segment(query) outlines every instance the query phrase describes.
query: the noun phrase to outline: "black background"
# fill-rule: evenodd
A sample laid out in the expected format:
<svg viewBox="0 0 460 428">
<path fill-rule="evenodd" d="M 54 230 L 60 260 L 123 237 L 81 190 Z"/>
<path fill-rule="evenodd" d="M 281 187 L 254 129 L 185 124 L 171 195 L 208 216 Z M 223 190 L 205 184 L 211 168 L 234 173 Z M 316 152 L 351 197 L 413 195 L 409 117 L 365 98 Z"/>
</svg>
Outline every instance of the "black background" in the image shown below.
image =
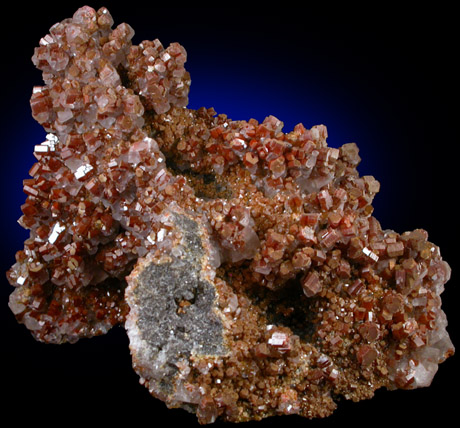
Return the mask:
<svg viewBox="0 0 460 428">
<path fill-rule="evenodd" d="M 328 127 L 330 146 L 337 147 L 351 141 L 358 143 L 362 160 L 360 174 L 373 174 L 381 183 L 381 191 L 375 199 L 375 215 L 384 227 L 400 232 L 421 228 L 428 230 L 430 241 L 440 246 L 443 257 L 454 270 L 443 297 L 443 307 L 449 319 L 448 330 L 454 343 L 459 346 L 459 321 L 456 309 L 458 268 L 456 246 L 459 239 L 458 178 L 458 67 L 454 64 L 459 50 L 453 10 L 436 3 L 437 9 L 414 8 L 410 10 L 373 3 L 371 8 L 337 10 L 328 2 L 319 11 L 308 4 L 304 8 L 268 3 L 256 9 L 234 3 L 181 7 L 172 2 L 160 3 L 124 2 L 87 3 L 95 8 L 107 6 L 117 24 L 127 21 L 135 30 L 134 44 L 146 39 L 159 38 L 165 46 L 174 41 L 181 43 L 188 52 L 187 68 L 191 74 L 190 108 L 212 107 L 234 119 L 262 119 L 271 113 L 284 122 L 287 133 L 300 121 L 307 127 L 322 123 Z M 120 326 L 105 336 L 68 345 L 46 345 L 35 341 L 24 327 L 17 324 L 7 305 L 8 296 L 12 289 L 3 278 L 0 307 L 2 334 L 1 338 L 3 407 L 16 423 L 42 422 L 51 427 L 78 421 L 92 425 L 118 422 L 154 426 L 178 422 L 198 426 L 195 417 L 181 410 L 167 410 L 163 404 L 150 396 L 132 369 L 127 337 Z M 22 183 L 34 161 L 33 147 L 44 139 L 45 133 L 30 115 L 29 100 L 33 85 L 41 85 L 41 76 L 30 61 L 34 48 L 54 23 L 69 17 L 82 4 L 69 1 L 56 5 L 39 1 L 26 6 L 16 1 L 3 16 L 1 44 L 1 177 L 3 202 L 1 206 L 1 272 L 8 269 L 27 235 L 16 222 L 23 202 Z M 432 416 L 446 421 L 455 415 L 458 357 L 454 356 L 442 364 L 430 388 L 411 391 L 377 391 L 374 399 L 357 403 L 342 401 L 333 416 L 323 420 L 307 421 L 297 416 L 267 419 L 257 423 L 260 427 L 284 424 L 318 426 L 351 423 L 362 426 L 376 423 L 422 423 Z"/>
</svg>

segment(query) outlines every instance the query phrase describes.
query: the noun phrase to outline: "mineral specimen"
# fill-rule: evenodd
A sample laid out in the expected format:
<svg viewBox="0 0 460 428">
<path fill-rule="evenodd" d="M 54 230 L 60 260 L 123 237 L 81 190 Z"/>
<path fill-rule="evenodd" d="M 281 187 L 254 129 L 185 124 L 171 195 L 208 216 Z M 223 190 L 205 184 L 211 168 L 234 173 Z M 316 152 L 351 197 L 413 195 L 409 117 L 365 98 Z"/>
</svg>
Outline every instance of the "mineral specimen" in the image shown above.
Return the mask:
<svg viewBox="0 0 460 428">
<path fill-rule="evenodd" d="M 158 40 L 132 45 L 133 29 L 124 23 L 112 30 L 113 20 L 106 7 L 96 11 L 86 5 L 70 18 L 54 25 L 35 51 L 32 62 L 43 72 L 44 86 L 34 88 L 31 99 L 32 115 L 48 133 L 45 141 L 33 149 L 37 160 L 24 183 L 25 200 L 20 224 L 31 232 L 7 277 L 15 289 L 10 298 L 10 309 L 38 340 L 48 343 L 62 343 L 102 334 L 118 323 L 126 326 L 134 368 L 149 391 L 171 407 L 180 407 L 196 414 L 200 423 L 257 420 L 278 414 L 297 414 L 309 418 L 328 416 L 335 408 L 334 396 L 356 401 L 372 397 L 376 388 L 411 389 L 430 385 L 440 363 L 454 353 L 440 299 L 451 270 L 423 229 L 401 234 L 381 228 L 371 205 L 380 185 L 372 176 L 360 176 L 356 170 L 361 158 L 354 142 L 338 148 L 327 147 L 327 127 L 320 125 L 307 130 L 301 123 L 285 134 L 282 121 L 270 115 L 263 122 L 232 120 L 212 109 L 186 109 L 190 84 L 184 48 L 175 42 L 165 49 Z"/>
</svg>

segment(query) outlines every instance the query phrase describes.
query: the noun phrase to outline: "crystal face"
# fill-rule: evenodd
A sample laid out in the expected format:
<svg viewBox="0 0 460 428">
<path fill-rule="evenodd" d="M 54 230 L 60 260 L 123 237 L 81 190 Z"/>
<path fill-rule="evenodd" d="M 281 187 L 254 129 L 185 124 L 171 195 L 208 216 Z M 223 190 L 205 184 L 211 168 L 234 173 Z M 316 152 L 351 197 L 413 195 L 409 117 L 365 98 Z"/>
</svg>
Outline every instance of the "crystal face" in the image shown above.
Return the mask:
<svg viewBox="0 0 460 428">
<path fill-rule="evenodd" d="M 353 142 L 334 149 L 327 145 L 327 128 L 322 124 L 307 130 L 301 123 L 285 134 L 282 122 L 271 115 L 263 121 L 235 121 L 210 109 L 187 109 L 190 76 L 185 69 L 186 50 L 176 42 L 165 48 L 157 39 L 132 46 L 133 29 L 127 24 L 115 25 L 107 9 L 80 8 L 72 17 L 53 26 L 34 51 L 33 62 L 43 73 L 44 86 L 33 88 L 31 100 L 32 115 L 48 133 L 47 140 L 33 149 L 37 160 L 23 186 L 27 197 L 20 224 L 31 232 L 7 277 L 15 289 L 10 297 L 10 309 L 40 342 L 53 343 L 75 342 L 81 338 L 102 335 L 118 323 L 126 328 L 135 371 L 151 394 L 165 402 L 168 407 L 180 407 L 196 414 L 199 422 L 258 420 L 269 416 L 295 414 L 310 418 L 328 416 L 336 407 L 334 396 L 356 401 L 372 397 L 376 389 L 410 389 L 429 386 L 440 364 L 454 352 L 440 298 L 451 270 L 423 229 L 401 234 L 383 229 L 373 214 L 372 200 L 381 187 L 375 177 L 358 175 L 359 151 Z"/>
</svg>

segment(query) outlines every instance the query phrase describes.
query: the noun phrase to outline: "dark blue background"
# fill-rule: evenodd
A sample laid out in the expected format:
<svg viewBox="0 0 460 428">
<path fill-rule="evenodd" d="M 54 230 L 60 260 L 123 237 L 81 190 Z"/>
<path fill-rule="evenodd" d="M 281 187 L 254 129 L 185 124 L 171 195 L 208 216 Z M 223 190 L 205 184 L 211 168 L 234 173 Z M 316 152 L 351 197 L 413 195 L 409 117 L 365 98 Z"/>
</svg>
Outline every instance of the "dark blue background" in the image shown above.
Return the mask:
<svg viewBox="0 0 460 428">
<path fill-rule="evenodd" d="M 454 63 L 457 52 L 452 10 L 364 10 L 333 14 L 329 4 L 321 11 L 266 5 L 257 10 L 231 3 L 218 7 L 179 7 L 174 4 L 143 6 L 141 2 L 131 1 L 121 5 L 109 1 L 92 7 L 108 6 L 117 24 L 127 22 L 136 30 L 135 45 L 146 39 L 159 38 L 165 46 L 174 41 L 181 43 L 188 52 L 187 68 L 192 76 L 189 108 L 212 107 L 234 119 L 262 119 L 271 114 L 284 121 L 286 133 L 301 121 L 307 128 L 324 123 L 328 128 L 330 146 L 338 147 L 347 142 L 357 142 L 363 160 L 359 168 L 361 175 L 372 174 L 381 182 L 381 191 L 375 199 L 375 215 L 384 227 L 401 232 L 418 228 L 426 229 L 432 242 L 440 246 L 443 257 L 455 269 L 443 297 L 443 307 L 448 315 L 451 338 L 459 346 L 456 300 L 458 220 L 458 85 L 456 79 L 458 68 Z M 75 345 L 53 346 L 35 342 L 25 328 L 17 324 L 7 306 L 8 296 L 12 289 L 4 278 L 1 289 L 2 353 L 6 360 L 2 366 L 7 407 L 23 408 L 21 415 L 23 422 L 64 420 L 123 421 L 155 423 L 164 416 L 196 426 L 195 418 L 180 410 L 167 412 L 163 404 L 151 398 L 132 369 L 127 339 L 121 327 L 103 337 L 81 341 Z M 22 192 L 22 183 L 34 161 L 33 147 L 44 139 L 45 133 L 30 115 L 29 100 L 33 85 L 41 85 L 41 76 L 30 61 L 34 48 L 55 22 L 71 16 L 82 3 L 66 2 L 52 9 L 40 1 L 23 8 L 18 2 L 10 10 L 2 38 L 1 120 L 2 140 L 1 271 L 5 272 L 14 261 L 14 252 L 21 249 L 28 234 L 17 223 L 25 196 Z M 335 423 L 364 422 L 378 413 L 382 423 L 419 423 L 432 413 L 442 414 L 446 419 L 454 414 L 454 397 L 445 388 L 454 388 L 459 380 L 456 355 L 442 365 L 430 388 L 415 391 L 377 392 L 375 399 L 359 403 L 342 402 L 334 415 L 327 419 L 308 422 L 296 417 L 286 419 L 295 425 L 331 426 Z M 275 426 L 286 423 L 285 419 L 273 418 L 260 422 L 259 426 Z"/>
</svg>

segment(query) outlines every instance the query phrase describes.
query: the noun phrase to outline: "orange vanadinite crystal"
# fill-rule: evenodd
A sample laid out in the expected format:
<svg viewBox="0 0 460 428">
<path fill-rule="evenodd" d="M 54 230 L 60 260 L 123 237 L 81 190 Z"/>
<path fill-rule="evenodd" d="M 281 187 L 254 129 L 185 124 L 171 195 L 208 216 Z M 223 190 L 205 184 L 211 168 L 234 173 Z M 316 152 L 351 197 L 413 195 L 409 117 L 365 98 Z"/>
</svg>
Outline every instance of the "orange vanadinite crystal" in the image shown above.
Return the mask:
<svg viewBox="0 0 460 428">
<path fill-rule="evenodd" d="M 451 270 L 423 229 L 401 234 L 380 228 L 371 204 L 381 185 L 372 176 L 358 176 L 359 150 L 353 142 L 338 148 L 327 147 L 327 128 L 322 124 L 309 129 L 298 123 L 290 133 L 283 133 L 283 122 L 271 115 L 260 123 L 254 119 L 234 121 L 212 109 L 187 109 L 190 76 L 185 69 L 186 50 L 176 42 L 165 48 L 157 39 L 132 46 L 133 28 L 123 23 L 112 30 L 113 20 L 107 9 L 80 8 L 72 18 L 54 25 L 35 51 L 32 62 L 43 72 L 44 87 L 34 87 L 31 99 L 32 115 L 48 133 L 46 141 L 34 147 L 35 162 L 23 187 L 27 197 L 20 222 L 31 233 L 7 275 L 15 289 L 10 298 L 10 309 L 38 340 L 48 343 L 62 343 L 102 334 L 118 323 L 126 326 L 135 369 L 150 392 L 171 407 L 181 407 L 196 414 L 200 423 L 210 423 L 218 419 L 237 422 L 284 414 L 298 414 L 307 418 L 328 416 L 336 407 L 332 397 L 343 396 L 354 401 L 371 397 L 377 388 L 414 388 L 430 385 L 440 363 L 455 352 L 446 330 L 447 321 L 439 299 Z"/>
</svg>

